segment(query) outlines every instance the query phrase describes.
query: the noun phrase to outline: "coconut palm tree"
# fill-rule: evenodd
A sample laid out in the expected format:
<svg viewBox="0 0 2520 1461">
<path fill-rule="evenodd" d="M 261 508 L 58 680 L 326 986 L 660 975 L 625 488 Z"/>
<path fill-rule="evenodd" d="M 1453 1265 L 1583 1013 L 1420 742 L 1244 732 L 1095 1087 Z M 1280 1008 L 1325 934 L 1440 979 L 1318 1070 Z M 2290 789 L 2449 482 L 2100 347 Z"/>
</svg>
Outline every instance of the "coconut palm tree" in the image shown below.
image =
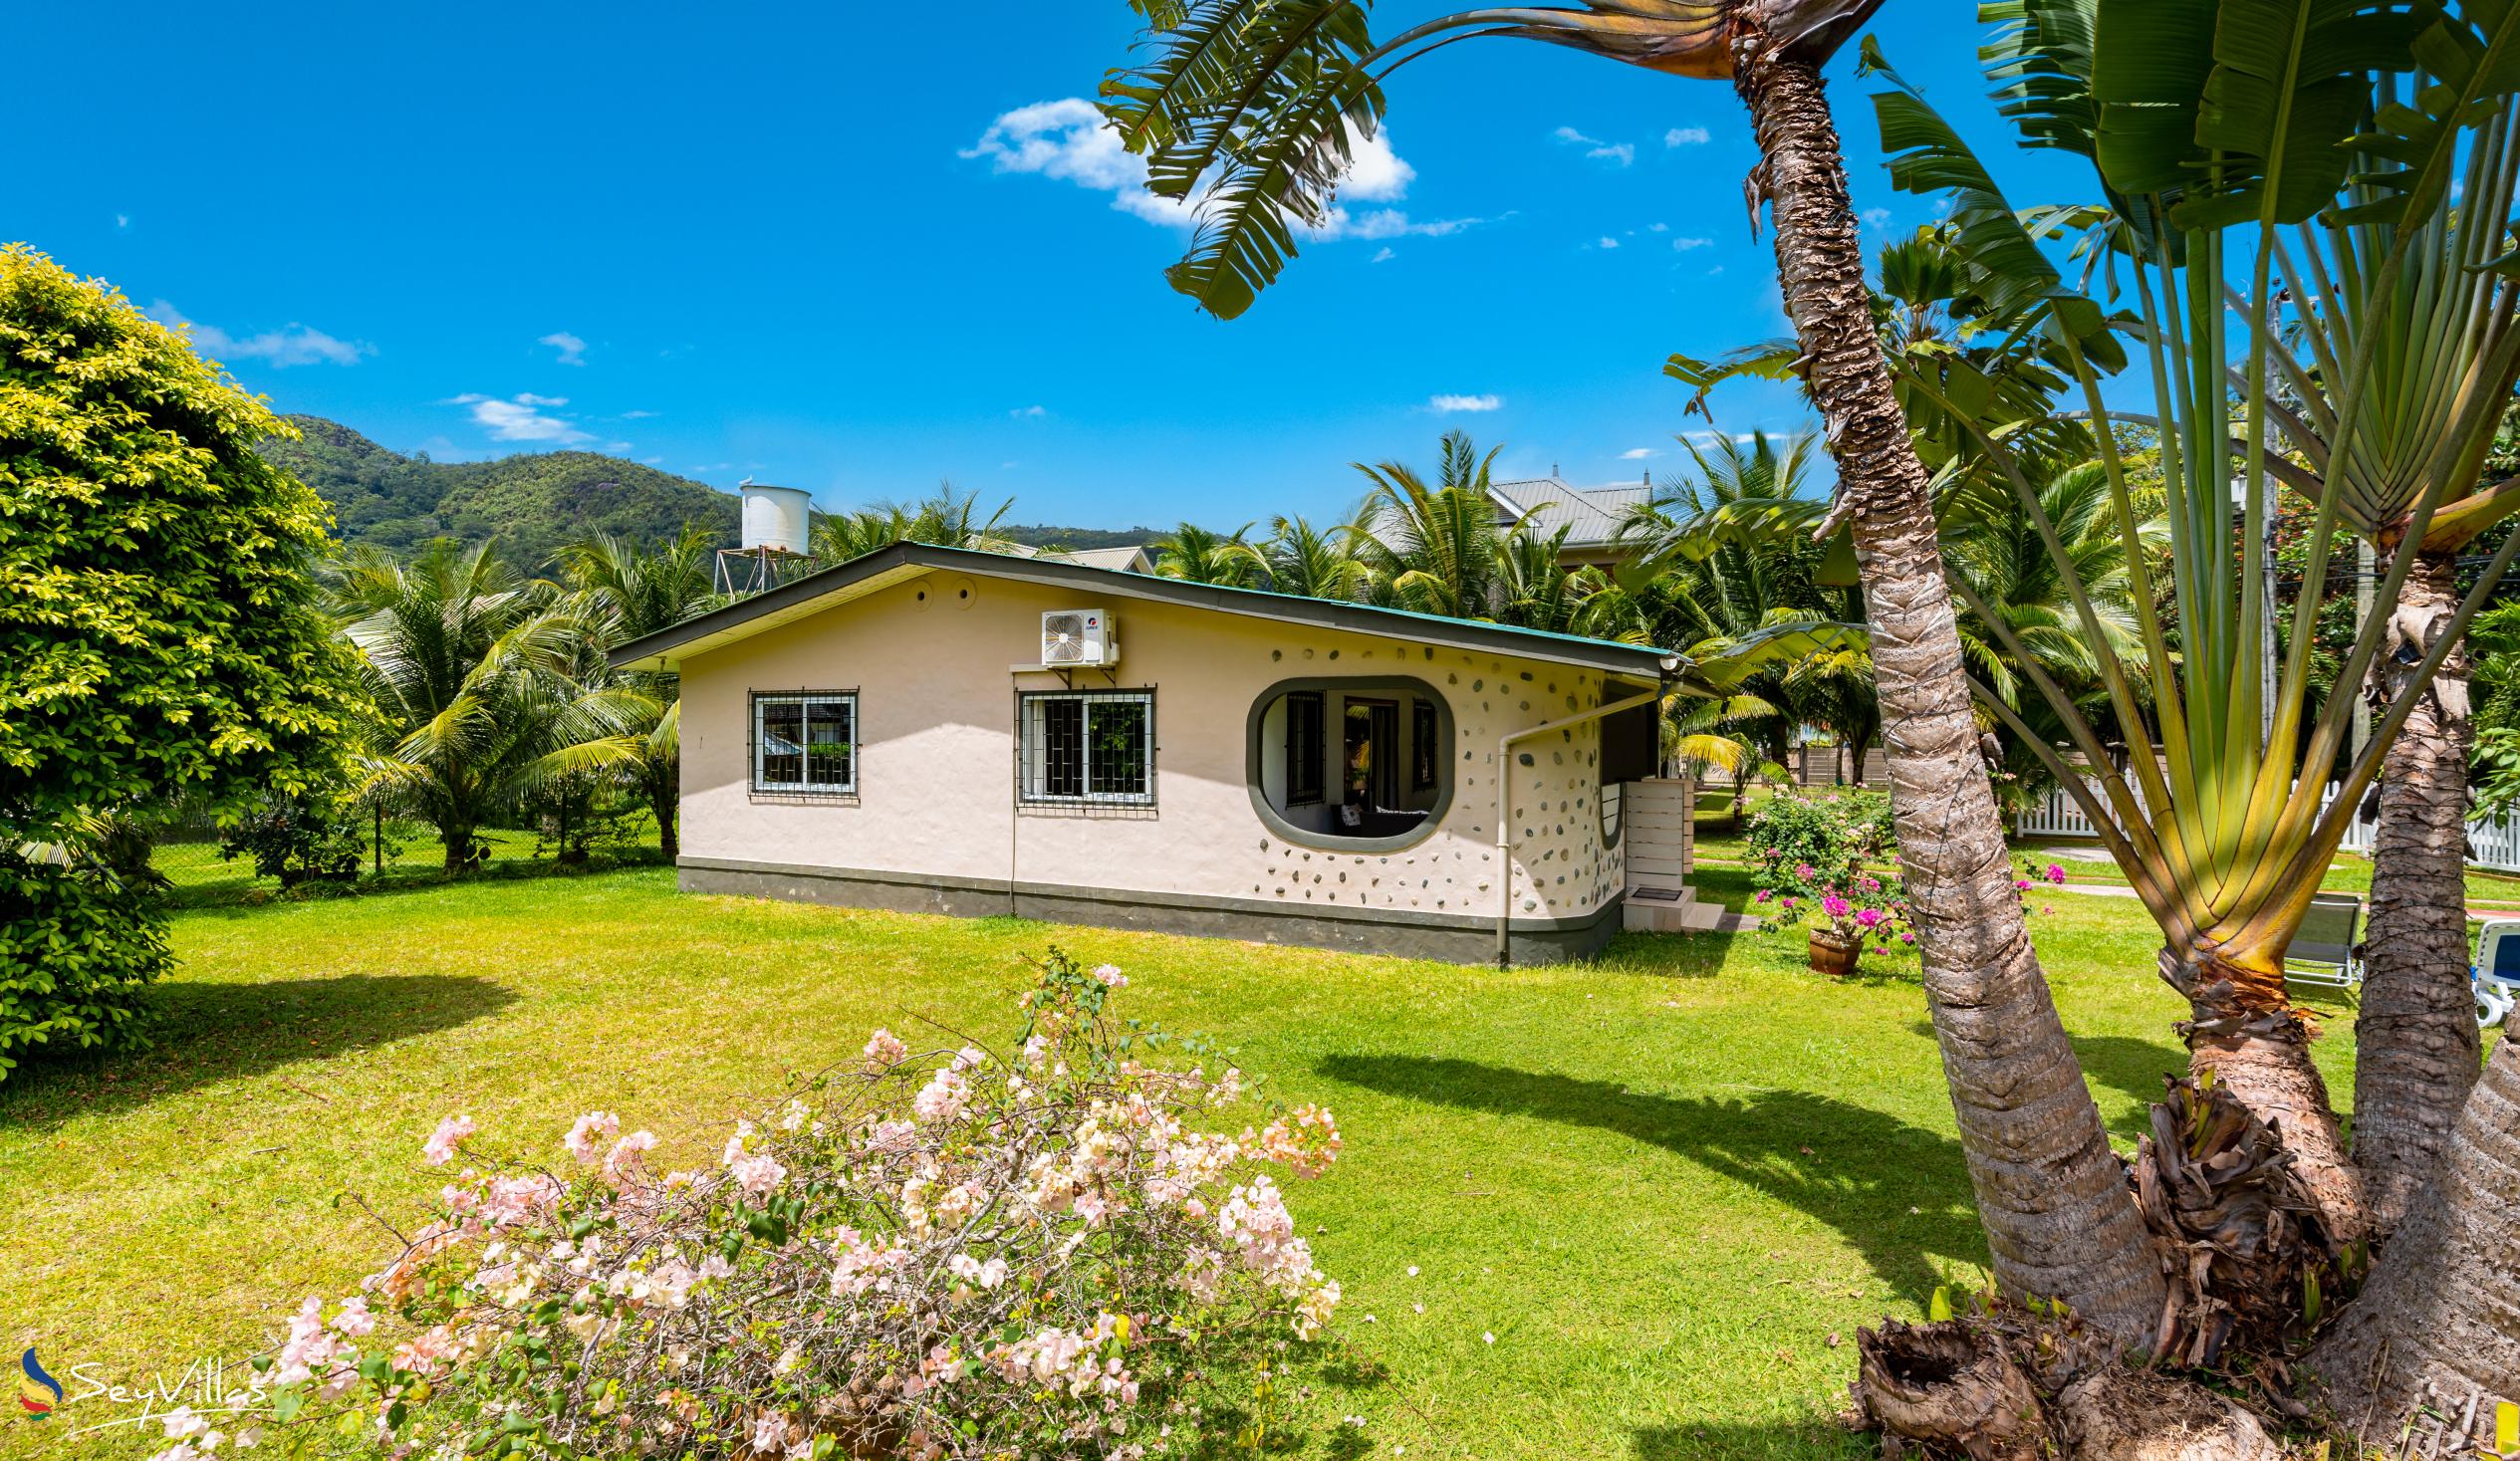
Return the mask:
<svg viewBox="0 0 2520 1461">
<path fill-rule="evenodd" d="M 1267 585 L 1275 592 L 1305 597 L 1349 601 L 1367 598 L 1375 578 L 1371 566 L 1361 554 L 1361 546 L 1371 540 L 1373 509 L 1369 501 L 1352 514 L 1350 520 L 1325 530 L 1316 528 L 1302 516 L 1273 518 L 1269 538 L 1254 547 Z"/>
<path fill-rule="evenodd" d="M 1758 680 L 1751 697 L 1718 718 L 1745 735 L 1743 754 L 1694 757 L 1741 775 L 1783 760 L 1803 727 L 1825 728 L 1852 750 L 1856 775 L 1862 779 L 1866 751 L 1879 732 L 1879 706 L 1865 649 L 1864 612 L 1843 534 L 1817 546 L 1810 538 L 1828 505 L 1810 492 L 1821 440 L 1805 432 L 1778 437 L 1756 430 L 1745 437 L 1716 432 L 1703 445 L 1695 435 L 1678 438 L 1694 466 L 1629 510 L 1616 539 L 1630 554 L 1621 567 L 1622 583 L 1651 586 L 1655 641 L 1672 645 L 1711 644 L 1784 621 L 1838 626 L 1829 645 Z M 1705 706 L 1672 706 L 1674 712 L 1710 734 L 1714 724 Z"/>
<path fill-rule="evenodd" d="M 478 831 L 520 798 L 569 777 L 628 770 L 640 762 L 646 746 L 634 727 L 653 722 L 654 702 L 629 686 L 590 687 L 579 674 L 590 630 L 546 583 L 523 579 L 486 543 L 467 550 L 440 538 L 406 565 L 372 549 L 359 551 L 334 574 L 329 591 L 348 639 L 364 653 L 364 685 L 389 726 L 390 741 L 366 757 L 367 791 L 415 811 L 438 830 L 450 873 L 476 867 L 487 853 Z"/>
<path fill-rule="evenodd" d="M 976 492 L 958 492 L 949 481 L 915 504 L 882 503 L 853 513 L 818 517 L 812 530 L 811 553 L 816 568 L 838 565 L 902 541 L 996 553 L 1016 552 L 1021 547 L 998 531 L 1013 502 L 1009 497 L 983 520 Z"/>
<path fill-rule="evenodd" d="M 1124 146 L 1148 158 L 1149 188 L 1202 209 L 1188 255 L 1169 272 L 1172 285 L 1223 319 L 1241 314 L 1277 275 L 1303 229 L 1322 224 L 1357 140 L 1381 125 L 1386 72 L 1465 38 L 1542 40 L 1681 78 L 1729 82 L 1747 107 L 1763 160 L 1751 179 L 1751 199 L 1768 203 L 1784 300 L 1843 487 L 1838 505 L 1862 558 L 1882 711 L 1900 727 L 1891 767 L 1900 841 L 1920 870 L 1911 904 L 1946 1070 L 1999 1280 L 2014 1292 L 2065 1298 L 2101 1332 L 2133 1338 L 2149 1330 L 2163 1287 L 2093 1100 L 2071 1073 L 2071 1051 L 2034 957 L 2008 867 L 1939 555 L 1928 485 L 1886 369 L 1864 285 L 1864 258 L 1820 68 L 1880 0 L 1596 0 L 1583 6 L 1465 9 L 1374 41 L 1364 0 L 1131 0 L 1146 24 L 1136 62 L 1106 77 L 1102 104 Z M 2030 1194 L 2016 1175 L 2036 1168 L 2049 1178 Z"/>
<path fill-rule="evenodd" d="M 1247 588 L 1264 572 L 1265 564 L 1246 540 L 1253 524 L 1247 523 L 1228 536 L 1184 521 L 1172 534 L 1158 538 L 1148 545 L 1154 556 L 1156 576 L 1188 582 Z"/>
<path fill-rule="evenodd" d="M 1640 609 L 1600 567 L 1566 567 L 1563 552 L 1572 527 L 1561 527 L 1546 538 L 1534 532 L 1512 532 L 1499 537 L 1494 577 L 1494 616 L 1498 621 L 1524 627 L 1600 638 L 1646 641 L 1647 627 Z"/>
<path fill-rule="evenodd" d="M 611 647 L 673 625 L 721 603 L 712 586 L 713 534 L 687 525 L 681 534 L 649 553 L 601 531 L 560 551 L 560 567 L 579 600 L 575 610 L 590 632 L 590 647 L 598 658 Z M 633 774 L 657 823 L 661 855 L 670 864 L 678 855 L 679 747 L 679 675 L 664 671 L 630 671 L 622 679 L 654 709 L 625 731 L 639 739 L 640 753 Z"/>
<path fill-rule="evenodd" d="M 1410 610 L 1473 618 L 1488 617 L 1498 599 L 1497 570 L 1511 530 L 1500 525 L 1490 492 L 1491 468 L 1499 447 L 1480 455 L 1466 432 L 1455 430 L 1443 435 L 1437 481 L 1432 487 L 1412 468 L 1394 461 L 1355 467 L 1374 484 L 1368 499 L 1372 527 L 1358 548 L 1375 573 L 1381 596 Z"/>
</svg>

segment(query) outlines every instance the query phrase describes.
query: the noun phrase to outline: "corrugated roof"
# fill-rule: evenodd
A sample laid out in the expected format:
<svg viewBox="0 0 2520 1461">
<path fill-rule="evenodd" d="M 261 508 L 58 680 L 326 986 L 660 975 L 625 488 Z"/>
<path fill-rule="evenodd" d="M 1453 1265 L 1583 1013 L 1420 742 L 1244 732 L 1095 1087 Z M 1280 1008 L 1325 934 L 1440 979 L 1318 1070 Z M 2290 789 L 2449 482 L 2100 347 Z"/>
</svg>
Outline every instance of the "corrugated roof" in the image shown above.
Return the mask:
<svg viewBox="0 0 2520 1461">
<path fill-rule="evenodd" d="M 1574 487 L 1556 476 L 1490 484 L 1490 494 L 1509 522 L 1529 521 L 1535 531 L 1546 537 L 1567 526 L 1569 546 L 1607 546 L 1614 541 L 1631 508 L 1650 500 L 1650 490 L 1638 483 L 1585 488 Z"/>
<path fill-rule="evenodd" d="M 901 542 L 813 574 L 620 646 L 610 654 L 613 665 L 672 667 L 688 654 L 704 652 L 942 567 L 987 576 L 1063 585 L 1098 595 L 1172 603 L 1234 613 L 1593 667 L 1623 674 L 1658 679 L 1665 651 L 1651 646 L 1253 589 L 1194 583 L 1089 566 L 1071 559 L 1029 558 Z"/>
</svg>

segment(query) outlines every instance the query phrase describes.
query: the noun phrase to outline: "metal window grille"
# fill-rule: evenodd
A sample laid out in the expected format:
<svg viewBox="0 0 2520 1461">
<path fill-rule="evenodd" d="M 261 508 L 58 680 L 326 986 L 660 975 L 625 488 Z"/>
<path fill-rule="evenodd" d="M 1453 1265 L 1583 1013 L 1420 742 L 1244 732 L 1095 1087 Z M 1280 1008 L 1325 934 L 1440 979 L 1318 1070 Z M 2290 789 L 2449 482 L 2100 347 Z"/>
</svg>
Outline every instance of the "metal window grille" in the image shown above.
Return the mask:
<svg viewBox="0 0 2520 1461">
<path fill-rule="evenodd" d="M 1152 693 L 1144 691 L 1034 692 L 1023 696 L 1021 706 L 1022 800 L 1029 803 L 1096 805 L 1145 805 L 1153 803 Z"/>
<path fill-rule="evenodd" d="M 1320 692 L 1294 692 L 1285 696 L 1286 750 L 1286 801 L 1289 806 L 1319 804 L 1325 796 L 1324 697 Z"/>
<path fill-rule="evenodd" d="M 760 792 L 847 795 L 857 792 L 857 697 L 855 693 L 816 692 L 792 694 L 755 694 L 753 701 L 753 789 Z"/>
</svg>

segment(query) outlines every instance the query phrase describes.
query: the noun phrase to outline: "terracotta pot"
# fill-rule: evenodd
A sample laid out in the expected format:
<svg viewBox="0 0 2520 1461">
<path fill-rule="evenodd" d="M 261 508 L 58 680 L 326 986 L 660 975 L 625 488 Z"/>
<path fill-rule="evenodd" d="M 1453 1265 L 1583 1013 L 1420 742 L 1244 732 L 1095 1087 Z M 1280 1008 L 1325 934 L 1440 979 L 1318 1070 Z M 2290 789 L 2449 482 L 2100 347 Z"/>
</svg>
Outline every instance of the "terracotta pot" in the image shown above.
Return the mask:
<svg viewBox="0 0 2520 1461">
<path fill-rule="evenodd" d="M 1838 978 L 1848 977 L 1856 972 L 1863 947 L 1861 940 L 1842 940 L 1833 931 L 1816 929 L 1809 934 L 1809 965 L 1816 971 Z"/>
</svg>

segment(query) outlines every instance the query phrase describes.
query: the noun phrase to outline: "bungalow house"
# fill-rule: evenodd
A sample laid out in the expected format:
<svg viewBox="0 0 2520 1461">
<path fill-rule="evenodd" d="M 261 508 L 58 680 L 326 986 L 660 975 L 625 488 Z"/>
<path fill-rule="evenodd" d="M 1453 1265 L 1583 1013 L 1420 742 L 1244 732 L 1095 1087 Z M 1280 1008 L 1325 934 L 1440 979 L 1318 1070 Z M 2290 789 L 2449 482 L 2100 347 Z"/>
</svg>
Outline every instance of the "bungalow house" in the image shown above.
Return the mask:
<svg viewBox="0 0 2520 1461">
<path fill-rule="evenodd" d="M 1651 500 L 1650 479 L 1641 479 L 1638 485 L 1623 484 L 1588 488 L 1577 488 L 1554 476 L 1489 484 L 1489 497 L 1500 525 L 1509 528 L 1526 522 L 1535 534 L 1545 539 L 1564 527 L 1568 532 L 1559 554 L 1560 562 L 1570 569 L 1582 565 L 1611 565 L 1626 555 L 1626 546 L 1617 542 L 1618 531 L 1632 509 Z"/>
<path fill-rule="evenodd" d="M 1657 699 L 1678 662 L 1653 648 L 1025 557 L 898 543 L 619 647 L 615 664 L 680 672 L 682 888 L 949 914 L 1021 916 L 1481 962 L 1581 957 L 1627 926 L 1711 926 L 1716 916 L 1685 893 L 1687 801 L 1679 783 L 1656 780 Z"/>
</svg>

